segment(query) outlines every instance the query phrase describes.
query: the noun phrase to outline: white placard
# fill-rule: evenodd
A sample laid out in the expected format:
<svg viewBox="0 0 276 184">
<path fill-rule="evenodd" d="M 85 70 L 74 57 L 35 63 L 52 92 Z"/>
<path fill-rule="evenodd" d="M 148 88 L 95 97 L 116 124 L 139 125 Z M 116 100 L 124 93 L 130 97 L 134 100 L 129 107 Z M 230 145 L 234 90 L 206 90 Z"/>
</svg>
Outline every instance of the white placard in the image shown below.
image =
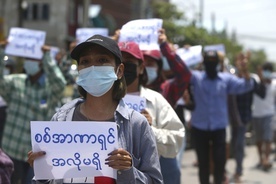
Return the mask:
<svg viewBox="0 0 276 184">
<path fill-rule="evenodd" d="M 185 105 L 185 101 L 184 101 L 183 97 L 180 97 L 176 103 L 176 105 Z"/>
<path fill-rule="evenodd" d="M 137 95 L 134 95 L 126 94 L 124 98 L 123 99 L 126 104 L 128 107 L 137 111 L 140 112 L 146 108 L 146 99 Z"/>
<path fill-rule="evenodd" d="M 40 158 L 35 160 L 34 165 L 35 178 L 38 180 L 41 179 L 51 179 L 74 178 L 101 176 L 105 176 L 117 179 L 117 171 L 105 164 L 105 160 L 110 152 L 118 148 L 117 124 L 114 122 L 75 122 L 77 121 L 69 122 L 53 122 L 31 121 L 31 131 L 32 149 L 34 152 L 41 151 L 46 151 L 46 155 Z"/>
<path fill-rule="evenodd" d="M 202 57 L 202 46 L 200 45 L 196 45 L 198 46 L 192 46 L 188 48 L 180 48 L 176 50 L 176 52 L 181 58 L 185 63 L 187 66 L 191 66 L 199 63 L 202 62 L 203 58 Z"/>
<path fill-rule="evenodd" d="M 8 39 L 8 43 L 5 49 L 5 53 L 9 55 L 24 57 L 28 58 L 41 59 L 43 55 L 43 53 L 41 49 L 42 47 L 45 43 L 46 36 L 46 32 L 45 31 L 41 31 L 22 28 L 18 28 L 14 27 L 15 28 L 11 28 L 9 34 Z"/>
<path fill-rule="evenodd" d="M 163 20 L 161 19 L 139 19 L 137 20 L 133 20 L 123 25 L 120 31 L 120 36 L 119 40 L 120 42 L 124 41 L 124 42 L 128 41 L 132 41 L 136 42 L 139 46 L 141 50 L 158 50 L 160 49 L 158 43 L 158 31 L 162 28 Z"/>
<path fill-rule="evenodd" d="M 76 31 L 76 36 L 77 44 L 78 44 L 85 41 L 92 36 L 96 34 L 97 34 L 108 37 L 108 29 L 106 28 L 78 28 Z"/>
<path fill-rule="evenodd" d="M 221 53 L 225 55 L 225 48 L 224 44 L 216 44 L 214 45 L 208 45 L 204 46 L 204 50 L 205 52 L 208 51 L 212 50 L 217 51 L 223 52 Z"/>
<path fill-rule="evenodd" d="M 60 49 L 61 48 L 57 47 L 51 46 L 50 50 L 50 54 L 51 58 L 55 59 L 56 54 L 59 53 Z"/>
</svg>

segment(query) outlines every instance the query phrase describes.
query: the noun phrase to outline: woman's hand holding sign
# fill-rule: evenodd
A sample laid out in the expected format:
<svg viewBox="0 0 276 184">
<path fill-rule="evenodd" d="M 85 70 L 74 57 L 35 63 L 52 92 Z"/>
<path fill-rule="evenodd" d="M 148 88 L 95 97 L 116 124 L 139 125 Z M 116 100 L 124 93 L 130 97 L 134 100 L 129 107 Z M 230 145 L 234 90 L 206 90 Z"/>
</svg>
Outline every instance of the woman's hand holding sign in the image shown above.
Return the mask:
<svg viewBox="0 0 276 184">
<path fill-rule="evenodd" d="M 121 148 L 115 150 L 110 153 L 109 152 L 109 156 L 106 160 L 106 163 L 108 166 L 114 168 L 112 169 L 123 170 L 130 169 L 132 166 L 132 158 L 130 154 L 130 153 L 125 150 Z"/>
<path fill-rule="evenodd" d="M 37 152 L 29 151 L 28 154 L 28 160 L 27 161 L 32 168 L 33 166 L 34 160 L 41 157 L 45 155 L 47 153 L 45 151 L 41 151 Z"/>
</svg>

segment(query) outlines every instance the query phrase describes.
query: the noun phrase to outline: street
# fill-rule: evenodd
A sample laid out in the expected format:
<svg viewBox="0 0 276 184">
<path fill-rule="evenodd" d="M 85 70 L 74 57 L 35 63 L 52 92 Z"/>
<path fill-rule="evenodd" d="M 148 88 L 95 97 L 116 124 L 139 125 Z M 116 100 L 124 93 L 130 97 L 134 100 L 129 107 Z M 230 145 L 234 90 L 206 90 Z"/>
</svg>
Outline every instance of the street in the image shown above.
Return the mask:
<svg viewBox="0 0 276 184">
<path fill-rule="evenodd" d="M 244 164 L 243 163 L 244 169 L 244 170 L 242 178 L 242 184 L 275 184 L 276 182 L 276 161 L 273 161 L 274 157 L 273 153 L 272 155 L 271 153 L 271 159 L 273 162 L 273 166 L 271 170 L 268 172 L 258 169 L 256 167 L 257 162 L 259 161 L 256 148 L 255 147 L 250 145 L 251 146 L 246 146 Z M 182 163 L 182 174 L 181 178 L 182 184 L 197 184 L 199 183 L 198 174 L 198 168 L 193 166 L 193 162 L 196 160 L 196 156 L 194 151 L 193 149 L 189 149 L 184 152 Z M 235 161 L 233 158 L 229 158 L 227 162 L 226 167 L 228 174 L 229 182 L 230 184 L 234 184 L 233 180 L 231 180 L 233 176 L 235 169 Z"/>
</svg>

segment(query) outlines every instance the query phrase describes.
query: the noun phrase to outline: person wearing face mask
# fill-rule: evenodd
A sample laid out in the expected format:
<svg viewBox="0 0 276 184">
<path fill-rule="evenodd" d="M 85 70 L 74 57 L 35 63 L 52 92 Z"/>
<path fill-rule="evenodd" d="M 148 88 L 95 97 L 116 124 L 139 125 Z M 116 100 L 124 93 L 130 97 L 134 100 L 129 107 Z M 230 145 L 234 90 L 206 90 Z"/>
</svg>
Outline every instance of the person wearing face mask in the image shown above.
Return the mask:
<svg viewBox="0 0 276 184">
<path fill-rule="evenodd" d="M 166 37 L 165 29 L 160 29 L 159 31 L 158 42 L 160 46 L 160 52 L 152 51 L 145 51 L 144 54 L 147 55 L 146 57 L 145 61 L 146 65 L 148 60 L 152 66 L 158 67 L 157 74 L 157 79 L 152 82 L 147 84 L 146 86 L 161 93 L 164 97 L 175 110 L 177 113 L 177 101 L 182 98 L 184 93 L 188 88 L 191 74 L 188 68 L 181 59 L 175 52 L 175 48 L 172 43 L 168 42 L 167 35 Z M 174 164 L 173 167 L 176 172 L 172 173 L 173 169 L 171 170 L 164 170 L 164 174 L 169 173 L 166 175 L 171 175 L 171 177 L 177 178 L 181 177 L 180 175 L 181 163 L 185 147 L 186 139 L 184 135 L 183 139 L 183 143 L 177 155 L 178 169 Z M 168 62 L 154 62 L 153 58 L 160 58 L 159 54 L 162 55 L 162 60 L 165 58 Z M 169 71 L 173 74 L 168 80 L 164 75 L 168 76 L 168 72 L 165 72 L 163 67 L 169 67 Z M 150 72 L 154 73 L 153 77 L 156 75 L 152 68 L 151 70 L 148 69 L 147 72 Z M 179 117 L 181 117 L 181 113 L 178 113 Z M 149 76 L 150 77 L 153 75 L 150 73 Z M 151 63 L 149 60 L 146 59 L 151 59 Z M 189 108 L 186 105 L 185 108 Z M 179 178 L 178 182 L 181 182 Z M 152 57 L 147 57 L 147 56 L 151 56 Z M 182 123 L 184 124 L 184 120 Z M 166 159 L 162 159 L 163 161 Z"/>
<path fill-rule="evenodd" d="M 259 157 L 259 162 L 256 166 L 266 171 L 271 170 L 272 164 L 269 158 L 271 151 L 271 145 L 273 138 L 273 134 L 272 119 L 275 112 L 276 85 L 275 81 L 273 82 L 272 76 L 273 68 L 273 64 L 269 62 L 265 62 L 259 70 L 260 81 L 264 83 L 266 90 L 265 94 L 265 98 L 261 98 L 254 94 L 253 101 L 253 108 L 252 112 L 253 120 L 253 129 L 255 133 L 255 142 L 257 149 Z"/>
<path fill-rule="evenodd" d="M 226 129 L 228 122 L 228 116 L 227 99 L 229 94 L 240 94 L 248 91 L 252 89 L 254 85 L 254 81 L 250 78 L 246 61 L 242 61 L 240 69 L 241 71 L 241 79 L 229 73 L 218 71 L 217 67 L 220 61 L 218 53 L 215 51 L 208 51 L 203 53 L 203 59 L 204 71 L 191 70 L 192 74 L 190 81 L 190 83 L 193 87 L 193 98 L 195 106 L 191 114 L 191 129 L 196 153 L 198 161 L 199 175 L 199 180 L 201 184 L 209 184 L 210 168 L 210 143 L 212 146 L 212 155 L 214 167 L 214 184 L 220 184 L 224 181 L 224 176 L 226 157 Z"/>
<path fill-rule="evenodd" d="M 2 147 L 1 145 L 3 133 L 4 126 L 6 117 L 6 113 L 7 105 L 6 101 L 0 96 L 0 148 Z M 3 70 L 3 75 L 6 76 L 14 73 L 15 69 L 15 61 L 11 59 L 8 59 L 4 61 L 5 63 L 4 72 Z"/>
<path fill-rule="evenodd" d="M 148 83 L 147 81 L 146 87 L 155 91 L 162 93 L 161 85 L 167 80 L 173 81 L 172 80 L 174 79 L 166 79 L 163 73 L 163 65 L 161 52 L 158 50 L 144 50 L 143 53 L 146 72 L 148 76 Z M 173 169 L 163 169 L 162 171 L 164 176 L 169 176 L 166 178 L 164 177 L 165 183 L 177 183 L 181 183 L 181 165 L 186 143 L 186 134 L 183 138 L 183 143 L 181 148 L 180 148 L 176 158 L 173 158 L 177 160 L 177 165 L 171 164 L 169 162 L 173 163 L 175 162 L 171 158 L 167 158 L 163 157 L 160 159 L 161 163 L 161 167 L 163 164 L 163 168 L 167 168 L 169 167 Z M 182 110 L 182 112 L 178 114 L 178 112 L 175 107 L 174 109 L 175 111 L 184 126 L 185 120 L 180 116 L 184 113 Z M 177 182 L 172 182 L 170 178 L 179 178 Z M 185 126 L 184 127 L 186 130 Z M 167 179 L 168 181 L 165 180 Z"/>
<path fill-rule="evenodd" d="M 1 143 L 2 141 L 3 131 L 5 123 L 6 118 L 6 114 L 7 104 L 4 99 L 0 96 L 0 179 L 1 183 L 10 184 L 11 184 L 11 176 L 13 172 L 14 168 L 14 166 L 13 162 L 7 154 L 1 149 L 2 147 Z M 15 70 L 15 61 L 9 58 L 3 62 L 5 62 L 5 64 L 4 73 L 3 71 L 4 76 L 13 74 Z"/>
<path fill-rule="evenodd" d="M 2 142 L 2 148 L 12 160 L 14 163 L 14 171 L 11 178 L 11 183 L 19 183 L 21 184 L 30 183 L 33 175 L 33 169 L 28 165 L 26 153 L 31 149 L 30 121 L 45 121 L 50 120 L 52 114 L 54 113 L 60 99 L 65 86 L 65 80 L 60 70 L 51 59 L 49 51 L 51 47 L 44 45 L 42 48 L 44 54 L 41 60 L 37 61 L 38 60 L 29 59 L 24 62 L 24 68 L 26 73 L 15 74 L 11 75 L 4 75 L 4 50 L 0 49 L 0 94 L 7 103 L 7 115 L 4 128 Z M 3 47 L 7 44 L 7 42 L 1 42 Z"/>
<path fill-rule="evenodd" d="M 231 128 L 232 133 L 231 140 L 231 147 L 233 151 L 233 155 L 236 162 L 236 166 L 233 178 L 235 183 L 240 183 L 242 182 L 241 178 L 243 174 L 243 163 L 245 143 L 245 135 L 246 131 L 252 120 L 252 111 L 253 95 L 255 94 L 262 99 L 266 98 L 265 97 L 265 93 L 266 89 L 264 82 L 258 82 L 255 80 L 256 74 L 249 74 L 254 81 L 254 88 L 247 92 L 241 94 L 235 95 L 231 95 L 228 100 L 229 117 Z M 239 53 L 235 60 L 235 65 L 236 69 L 235 76 L 242 77 L 241 69 L 240 68 L 242 62 L 248 62 L 249 58 L 249 53 L 245 54 L 246 53 Z"/>
<path fill-rule="evenodd" d="M 146 87 L 156 91 L 159 92 L 163 91 L 162 90 L 161 87 L 162 83 L 166 80 L 165 76 L 163 74 L 163 69 L 162 56 L 160 51 L 158 50 L 144 50 L 143 53 L 145 64 L 145 68 L 148 76 L 148 80 L 146 86 Z"/>
<path fill-rule="evenodd" d="M 119 148 L 111 152 L 106 158 L 106 164 L 112 168 L 118 170 L 117 180 L 111 178 L 103 177 L 95 177 L 95 184 L 106 183 L 104 184 L 137 183 L 146 183 L 163 184 L 162 177 L 154 135 L 145 117 L 139 113 L 129 108 L 122 99 L 126 93 L 126 83 L 124 75 L 124 66 L 122 63 L 122 56 L 119 48 L 116 42 L 110 38 L 99 35 L 95 35 L 76 46 L 71 53 L 71 57 L 77 61 L 79 75 L 77 81 L 79 92 L 82 97 L 69 102 L 62 107 L 53 116 L 52 121 L 108 121 L 116 123 L 118 128 L 118 142 Z M 37 184 L 42 183 L 56 183 L 61 184 L 74 183 L 83 184 L 87 183 L 92 184 L 94 179 L 88 176 L 84 178 L 67 178 L 59 180 L 37 181 L 33 182 Z M 33 161 L 38 158 L 45 155 L 43 152 L 35 152 L 29 151 L 28 156 L 30 165 L 33 165 Z"/>
<path fill-rule="evenodd" d="M 162 66 L 162 69 L 159 68 L 159 71 L 157 71 L 157 80 L 151 83 L 151 87 L 162 94 L 172 107 L 174 107 L 179 98 L 182 97 L 184 90 L 187 89 L 191 75 L 186 73 L 190 73 L 189 69 L 183 62 L 179 56 L 175 52 L 175 50 L 172 50 L 172 44 L 168 42 L 167 37 L 165 33 L 165 29 L 161 28 L 158 32 L 158 43 L 160 47 L 160 51 L 162 56 L 162 63 L 158 63 L 159 66 Z M 149 73 L 146 80 L 148 84 L 145 83 L 144 85 L 149 85 L 150 81 L 154 79 L 156 75 L 154 71 L 155 69 L 151 67 L 148 67 Z M 120 30 L 116 30 L 116 32 L 111 38 L 118 42 L 120 35 Z M 126 77 L 126 81 L 132 81 L 134 76 L 133 75 Z M 172 76 L 171 80 L 167 80 L 166 75 Z M 144 74 L 139 77 L 143 78 L 145 74 Z M 158 75 L 162 73 L 161 77 Z M 128 75 L 128 72 L 125 74 Z M 160 69 L 162 72 L 160 73 Z"/>
<path fill-rule="evenodd" d="M 180 184 L 180 169 L 179 169 L 176 157 L 182 146 L 185 134 L 185 130 L 183 125 L 174 110 L 165 98 L 158 92 L 151 89 L 147 87 L 148 81 L 147 77 L 152 81 L 157 78 L 156 74 L 149 73 L 151 72 L 157 72 L 157 68 L 153 68 L 153 70 L 148 70 L 147 67 L 155 65 L 152 62 L 150 66 L 150 64 L 145 62 L 143 54 L 139 48 L 138 44 L 134 42 L 119 42 L 118 44 L 122 53 L 123 58 L 123 62 L 125 66 L 125 75 L 127 83 L 127 90 L 128 94 L 135 95 L 146 98 L 146 108 L 140 112 L 147 118 L 150 125 L 154 133 L 160 159 L 161 170 L 165 184 Z M 155 56 L 160 57 L 160 53 L 155 52 Z"/>
</svg>

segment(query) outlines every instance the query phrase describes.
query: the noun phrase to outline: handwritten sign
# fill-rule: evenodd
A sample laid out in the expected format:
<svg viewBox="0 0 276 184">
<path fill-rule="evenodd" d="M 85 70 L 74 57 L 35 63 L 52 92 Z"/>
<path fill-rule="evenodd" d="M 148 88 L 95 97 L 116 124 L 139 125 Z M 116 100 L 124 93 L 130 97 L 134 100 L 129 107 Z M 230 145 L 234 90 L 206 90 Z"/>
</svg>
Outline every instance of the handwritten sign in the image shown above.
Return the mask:
<svg viewBox="0 0 276 184">
<path fill-rule="evenodd" d="M 158 39 L 158 31 L 161 27 L 162 29 L 163 20 L 161 19 L 137 19 L 139 20 L 134 20 L 129 22 L 122 26 L 121 30 L 120 31 L 120 36 L 119 40 L 120 42 L 124 41 L 133 41 L 140 45 L 139 46 L 141 50 L 159 50 Z"/>
<path fill-rule="evenodd" d="M 135 95 L 126 94 L 124 98 L 123 99 L 126 104 L 128 107 L 137 111 L 140 112 L 144 109 L 146 108 L 146 99 L 142 97 Z"/>
<path fill-rule="evenodd" d="M 32 148 L 34 152 L 39 151 L 46 151 L 46 155 L 34 161 L 34 170 L 36 179 L 51 179 L 74 178 L 89 177 L 102 176 L 106 176 L 117 179 L 116 171 L 105 164 L 105 160 L 110 152 L 118 148 L 117 124 L 114 122 L 75 122 L 77 121 L 69 122 L 51 122 L 31 121 L 31 134 Z"/>
<path fill-rule="evenodd" d="M 225 48 L 224 44 L 217 44 L 215 45 L 208 45 L 204 46 L 204 51 L 208 51 L 213 50 L 223 52 L 221 53 L 225 55 Z"/>
<path fill-rule="evenodd" d="M 185 101 L 184 101 L 183 97 L 181 97 L 177 100 L 176 104 L 179 105 L 185 105 Z"/>
<path fill-rule="evenodd" d="M 43 55 L 43 53 L 41 49 L 45 42 L 46 37 L 46 33 L 45 31 L 31 30 L 32 29 L 17 28 L 13 27 L 15 28 L 11 28 L 9 34 L 8 38 L 8 42 L 9 42 L 5 49 L 5 53 L 9 55 L 11 55 L 30 58 L 41 59 Z"/>
<path fill-rule="evenodd" d="M 191 66 L 199 63 L 202 62 L 203 58 L 202 57 L 202 46 L 200 45 L 196 45 L 198 46 L 194 46 L 187 48 L 180 48 L 176 50 L 176 52 L 186 64 L 187 66 Z"/>
<path fill-rule="evenodd" d="M 78 28 L 76 31 L 76 36 L 77 42 L 78 44 L 85 41 L 92 36 L 96 34 L 103 35 L 101 36 L 106 36 L 107 38 L 108 34 L 108 29 L 106 28 Z"/>
<path fill-rule="evenodd" d="M 55 47 L 53 45 L 50 49 L 50 54 L 51 58 L 55 59 L 56 53 L 57 55 L 60 51 L 60 48 L 59 47 Z"/>
</svg>

